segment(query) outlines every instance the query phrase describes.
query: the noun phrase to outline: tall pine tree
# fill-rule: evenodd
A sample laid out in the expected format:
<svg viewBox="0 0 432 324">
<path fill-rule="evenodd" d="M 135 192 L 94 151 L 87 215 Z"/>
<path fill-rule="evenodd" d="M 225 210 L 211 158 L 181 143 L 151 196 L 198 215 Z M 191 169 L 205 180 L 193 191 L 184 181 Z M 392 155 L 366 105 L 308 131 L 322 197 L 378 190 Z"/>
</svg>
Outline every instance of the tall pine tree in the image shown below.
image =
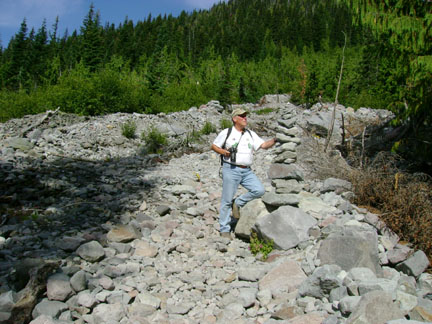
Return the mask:
<svg viewBox="0 0 432 324">
<path fill-rule="evenodd" d="M 103 42 L 102 35 L 102 29 L 100 23 L 100 16 L 98 12 L 95 12 L 93 4 L 91 4 L 89 11 L 83 22 L 83 27 L 81 27 L 82 54 L 82 58 L 84 65 L 93 71 L 100 67 L 103 62 L 104 54 Z"/>
</svg>

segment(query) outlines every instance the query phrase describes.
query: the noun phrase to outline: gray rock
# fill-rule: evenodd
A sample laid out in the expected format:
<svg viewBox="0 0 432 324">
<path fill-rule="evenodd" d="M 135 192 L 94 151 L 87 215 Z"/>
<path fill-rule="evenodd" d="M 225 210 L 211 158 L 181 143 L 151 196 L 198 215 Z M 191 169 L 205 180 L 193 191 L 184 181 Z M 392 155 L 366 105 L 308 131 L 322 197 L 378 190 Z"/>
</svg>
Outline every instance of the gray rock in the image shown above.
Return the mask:
<svg viewBox="0 0 432 324">
<path fill-rule="evenodd" d="M 299 181 L 303 181 L 304 177 L 303 173 L 298 167 L 294 165 L 290 165 L 282 164 L 278 163 L 280 164 L 272 164 L 269 169 L 268 174 L 269 178 L 272 179 L 294 179 Z"/>
<path fill-rule="evenodd" d="M 337 264 L 344 270 L 348 271 L 353 268 L 360 267 L 367 267 L 380 277 L 382 274 L 382 270 L 379 264 L 377 234 L 371 231 L 360 230 L 354 228 L 350 228 L 337 233 L 332 233 L 325 239 L 322 242 L 318 252 L 318 257 L 322 264 Z"/>
<path fill-rule="evenodd" d="M 262 200 L 265 204 L 277 207 L 283 206 L 287 205 L 296 206 L 299 204 L 299 199 L 298 195 L 292 194 L 279 194 L 267 192 L 262 196 Z"/>
<path fill-rule="evenodd" d="M 282 133 L 277 133 L 276 136 L 276 140 L 280 143 L 292 143 L 293 141 L 293 137 L 286 135 Z"/>
<path fill-rule="evenodd" d="M 33 148 L 34 146 L 34 144 L 29 140 L 25 138 L 21 138 L 15 137 L 13 138 L 11 138 L 8 140 L 6 145 L 7 145 L 12 148 L 21 150 L 25 152 L 27 152 Z"/>
<path fill-rule="evenodd" d="M 346 296 L 341 299 L 339 303 L 339 308 L 341 312 L 344 316 L 348 316 L 355 310 L 361 299 L 361 297 L 359 296 Z"/>
<path fill-rule="evenodd" d="M 334 192 L 337 194 L 341 194 L 342 192 L 351 191 L 352 189 L 352 184 L 348 181 L 342 179 L 332 178 L 327 178 L 323 183 L 321 190 L 322 193 L 330 192 Z"/>
<path fill-rule="evenodd" d="M 376 274 L 370 268 L 362 267 L 354 267 L 356 268 L 351 268 L 348 272 L 347 276 L 353 280 L 358 282 L 376 279 Z"/>
<path fill-rule="evenodd" d="M 14 305 L 17 301 L 18 299 L 17 294 L 13 291 L 9 291 L 2 293 L 0 296 L 0 312 L 11 312 L 12 309 Z"/>
<path fill-rule="evenodd" d="M 305 118 L 307 129 L 311 132 L 322 137 L 326 137 L 328 134 L 330 123 L 332 119 L 332 111 L 320 111 L 306 118 Z M 340 121 L 336 118 L 332 136 L 335 142 L 340 142 L 341 135 L 340 134 Z"/>
<path fill-rule="evenodd" d="M 261 289 L 263 290 L 259 290 L 257 294 L 257 298 L 261 306 L 266 306 L 271 302 L 272 298 L 272 294 L 270 289 Z"/>
<path fill-rule="evenodd" d="M 285 250 L 289 249 L 296 246 L 301 242 L 306 241 L 309 237 L 308 232 L 310 228 L 316 225 L 316 220 L 299 209 L 291 206 L 282 206 L 275 211 L 258 219 L 255 225 L 256 231 L 259 236 L 267 240 L 273 240 L 275 248 Z"/>
<path fill-rule="evenodd" d="M 275 179 L 273 180 L 272 181 L 272 185 L 277 188 L 276 189 L 276 193 L 299 193 L 304 187 L 304 185 L 300 183 L 296 180 L 290 179 L 292 180 Z"/>
<path fill-rule="evenodd" d="M 95 324 L 118 323 L 126 316 L 125 306 L 121 304 L 115 303 L 117 304 L 100 304 L 96 306 L 93 310 L 92 315 Z"/>
<path fill-rule="evenodd" d="M 330 292 L 334 289 L 342 286 L 342 280 L 338 276 L 341 270 L 340 266 L 334 265 L 325 265 L 321 267 L 316 268 L 312 275 L 307 278 L 301 285 L 299 288 L 299 296 L 306 296 L 318 298 L 329 297 Z"/>
<path fill-rule="evenodd" d="M 423 273 L 419 276 L 418 281 L 419 296 L 423 297 L 426 295 L 431 294 L 432 296 L 432 274 L 427 273 Z"/>
<path fill-rule="evenodd" d="M 70 283 L 70 279 L 67 275 L 60 273 L 52 275 L 48 278 L 47 287 L 47 296 L 49 300 L 65 301 L 68 297 L 72 295 L 73 291 Z"/>
<path fill-rule="evenodd" d="M 288 136 L 295 137 L 299 135 L 300 133 L 300 129 L 296 127 L 295 126 L 290 128 L 286 128 L 285 126 L 279 126 L 279 124 L 276 128 L 276 131 L 279 132 L 280 132 Z"/>
<path fill-rule="evenodd" d="M 401 263 L 396 266 L 396 269 L 410 276 L 412 276 L 417 277 L 427 269 L 430 263 L 426 255 L 423 251 L 419 250 L 420 251 L 417 251 L 405 261 Z"/>
<path fill-rule="evenodd" d="M 30 324 L 71 324 L 74 322 L 70 321 L 62 321 L 53 319 L 51 316 L 44 315 L 40 315 L 35 319 L 30 322 Z"/>
<path fill-rule="evenodd" d="M 189 185 L 173 185 L 175 186 L 165 188 L 165 190 L 169 191 L 176 195 L 180 195 L 185 194 L 195 195 L 196 193 L 196 192 L 195 188 Z"/>
<path fill-rule="evenodd" d="M 347 320 L 347 324 L 355 324 L 359 323 L 370 324 L 385 324 L 387 321 L 404 318 L 404 315 L 397 305 L 393 301 L 391 296 L 384 292 L 378 291 L 373 291 L 361 297 L 360 301 Z"/>
<path fill-rule="evenodd" d="M 432 322 L 432 300 L 423 298 L 418 298 L 417 303 L 417 305 L 411 310 L 409 314 L 409 318 L 415 320 L 423 322 L 428 321 L 428 322 Z"/>
<path fill-rule="evenodd" d="M 329 296 L 329 300 L 330 302 L 339 301 L 345 297 L 349 296 L 348 295 L 348 292 L 346 287 L 342 286 L 343 287 L 337 287 L 331 290 Z"/>
<path fill-rule="evenodd" d="M 179 304 L 171 303 L 167 302 L 167 304 L 166 309 L 168 314 L 175 314 L 184 315 L 186 314 L 193 308 L 194 304 L 189 302 Z"/>
<path fill-rule="evenodd" d="M 405 245 L 398 244 L 392 249 L 393 250 L 387 251 L 387 258 L 390 263 L 395 265 L 406 260 L 413 252 L 413 250 L 409 247 Z"/>
<path fill-rule="evenodd" d="M 305 212 L 313 216 L 317 219 L 325 218 L 329 215 L 334 215 L 338 211 L 337 208 L 329 204 L 324 201 L 319 197 L 317 197 L 310 193 L 303 191 L 298 195 L 300 199 L 298 207 Z"/>
<path fill-rule="evenodd" d="M 254 288 L 241 288 L 239 291 L 238 301 L 240 302 L 243 308 L 248 308 L 254 305 L 256 301 L 256 297 L 257 295 L 258 289 Z"/>
<path fill-rule="evenodd" d="M 41 315 L 45 315 L 50 316 L 53 318 L 57 318 L 60 314 L 62 312 L 68 309 L 68 308 L 67 304 L 59 301 L 51 301 L 45 298 L 41 301 L 41 302 L 37 304 L 33 310 L 32 315 L 34 319 Z"/>
<path fill-rule="evenodd" d="M 126 243 L 139 238 L 141 237 L 140 233 L 133 226 L 127 225 L 117 225 L 108 232 L 107 237 L 108 241 L 112 242 L 121 243 Z"/>
<path fill-rule="evenodd" d="M 283 152 L 277 155 L 273 160 L 274 163 L 283 163 L 287 160 L 289 159 L 295 161 L 297 157 L 297 155 L 295 152 L 291 151 L 283 151 Z"/>
<path fill-rule="evenodd" d="M 146 304 L 142 304 L 135 302 L 130 305 L 128 309 L 129 317 L 132 321 L 132 319 L 136 319 L 140 323 L 147 317 L 155 313 L 157 310 L 156 308 L 150 305 Z"/>
<path fill-rule="evenodd" d="M 307 277 L 306 276 L 298 263 L 294 261 L 290 260 L 286 260 L 270 270 L 264 277 L 259 280 L 259 290 L 267 289 L 271 291 L 273 296 L 279 295 L 285 292 L 291 292 L 297 289 Z"/>
<path fill-rule="evenodd" d="M 89 291 L 87 290 L 86 290 L 79 292 L 77 295 L 77 304 L 84 307 L 91 309 L 96 305 L 98 304 L 98 302 L 94 295 Z"/>
<path fill-rule="evenodd" d="M 158 309 L 159 308 L 161 304 L 161 300 L 158 298 L 149 293 L 145 292 L 141 293 L 136 296 L 136 301 L 137 301 L 141 304 L 149 305 L 153 307 L 154 309 Z"/>
<path fill-rule="evenodd" d="M 87 275 L 85 271 L 81 270 L 77 272 L 70 278 L 70 284 L 72 288 L 75 292 L 79 292 L 86 289 L 87 287 Z"/>
<path fill-rule="evenodd" d="M 240 268 L 238 271 L 238 276 L 239 280 L 254 282 L 259 280 L 265 274 L 263 270 L 257 267 L 248 267 L 244 268 Z"/>
<path fill-rule="evenodd" d="M 396 297 L 397 282 L 392 280 L 381 278 L 378 278 L 374 279 L 364 280 L 358 283 L 358 291 L 360 295 L 364 295 L 370 292 L 375 291 L 383 291 L 385 292 L 393 298 L 397 298 Z"/>
<path fill-rule="evenodd" d="M 294 116 L 293 118 L 287 119 L 279 119 L 278 121 L 279 125 L 280 125 L 288 129 L 292 128 L 295 124 L 297 120 Z"/>
<path fill-rule="evenodd" d="M 63 237 L 57 241 L 56 244 L 59 248 L 67 252 L 72 252 L 76 250 L 85 240 L 83 238 L 79 237 Z"/>
<path fill-rule="evenodd" d="M 76 251 L 79 256 L 83 259 L 90 262 L 96 262 L 104 258 L 105 254 L 105 252 L 102 246 L 99 242 L 95 241 L 91 241 L 80 246 Z"/>
<path fill-rule="evenodd" d="M 257 219 L 268 214 L 267 208 L 261 199 L 255 199 L 244 206 L 240 209 L 240 213 L 241 217 L 237 223 L 235 227 L 235 234 L 239 237 L 249 239 L 251 234 L 251 230 L 256 222 Z"/>
<path fill-rule="evenodd" d="M 164 205 L 159 205 L 156 209 L 156 213 L 160 215 L 160 216 L 164 216 L 168 214 L 171 210 L 172 209 L 168 206 Z"/>
</svg>

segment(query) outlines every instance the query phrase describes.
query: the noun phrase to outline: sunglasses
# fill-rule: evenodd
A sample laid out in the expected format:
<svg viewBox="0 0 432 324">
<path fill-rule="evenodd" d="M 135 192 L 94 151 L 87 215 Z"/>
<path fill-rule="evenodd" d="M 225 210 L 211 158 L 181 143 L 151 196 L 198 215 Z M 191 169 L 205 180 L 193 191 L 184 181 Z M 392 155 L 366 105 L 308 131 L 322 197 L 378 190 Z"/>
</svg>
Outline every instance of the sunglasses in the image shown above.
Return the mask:
<svg viewBox="0 0 432 324">
<path fill-rule="evenodd" d="M 240 114 L 242 115 L 237 115 L 238 117 L 245 118 L 247 117 L 247 114 Z"/>
</svg>

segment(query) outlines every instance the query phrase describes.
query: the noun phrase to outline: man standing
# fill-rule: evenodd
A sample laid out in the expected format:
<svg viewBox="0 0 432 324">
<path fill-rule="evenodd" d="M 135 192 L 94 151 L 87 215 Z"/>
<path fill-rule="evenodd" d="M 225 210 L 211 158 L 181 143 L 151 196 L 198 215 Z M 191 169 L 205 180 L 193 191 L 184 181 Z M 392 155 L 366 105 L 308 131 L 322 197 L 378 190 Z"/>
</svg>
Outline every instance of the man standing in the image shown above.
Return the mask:
<svg viewBox="0 0 432 324">
<path fill-rule="evenodd" d="M 271 148 L 275 143 L 275 138 L 265 141 L 254 132 L 246 128 L 247 124 L 247 116 L 248 112 L 244 109 L 238 108 L 232 112 L 233 127 L 222 130 L 215 139 L 211 147 L 212 150 L 221 155 L 223 185 L 219 219 L 221 236 L 231 238 L 230 232 L 231 228 L 231 210 L 234 218 L 238 219 L 240 216 L 239 208 L 243 207 L 247 202 L 260 197 L 266 192 L 261 182 L 251 169 L 253 158 L 253 152 L 261 148 L 266 149 Z M 249 191 L 241 195 L 234 200 L 233 199 L 239 185 L 241 185 Z"/>
</svg>

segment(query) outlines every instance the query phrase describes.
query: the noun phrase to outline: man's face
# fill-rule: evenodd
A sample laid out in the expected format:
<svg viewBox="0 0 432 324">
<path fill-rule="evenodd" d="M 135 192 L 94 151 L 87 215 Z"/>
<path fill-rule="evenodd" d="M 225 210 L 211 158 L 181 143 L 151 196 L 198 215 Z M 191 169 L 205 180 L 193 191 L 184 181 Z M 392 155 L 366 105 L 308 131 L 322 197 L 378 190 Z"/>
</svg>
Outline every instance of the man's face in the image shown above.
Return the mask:
<svg viewBox="0 0 432 324">
<path fill-rule="evenodd" d="M 247 124 L 247 115 L 245 112 L 244 114 L 235 116 L 234 119 L 234 121 L 235 123 L 240 125 L 241 126 L 246 126 Z"/>
</svg>

